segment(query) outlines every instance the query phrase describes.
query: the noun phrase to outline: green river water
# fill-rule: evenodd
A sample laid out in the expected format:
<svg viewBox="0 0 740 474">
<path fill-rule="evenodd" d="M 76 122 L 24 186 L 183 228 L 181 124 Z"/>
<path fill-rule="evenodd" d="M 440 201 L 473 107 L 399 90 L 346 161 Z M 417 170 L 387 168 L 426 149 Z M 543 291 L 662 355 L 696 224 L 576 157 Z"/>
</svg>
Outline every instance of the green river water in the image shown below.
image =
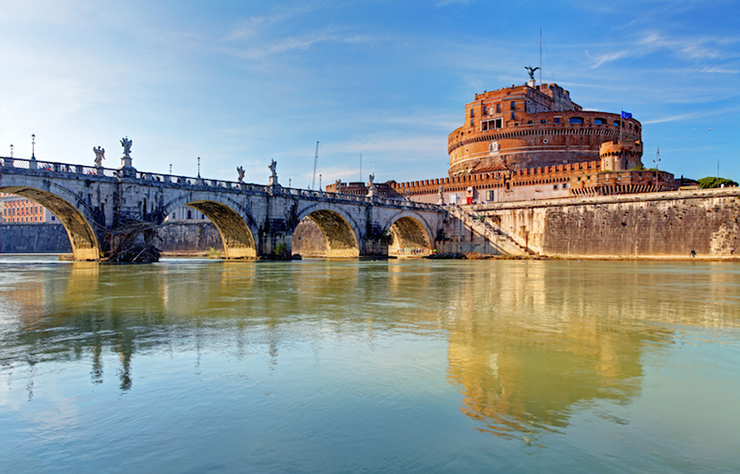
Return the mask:
<svg viewBox="0 0 740 474">
<path fill-rule="evenodd" d="M 59 262 L 53 257 L 0 257 L 0 473 L 63 472 L 419 472 L 583 472 L 740 472 L 740 266 L 730 263 L 692 262 L 517 261 L 513 260 L 457 261 L 424 260 L 249 262 L 173 259 L 146 266 Z"/>
</svg>

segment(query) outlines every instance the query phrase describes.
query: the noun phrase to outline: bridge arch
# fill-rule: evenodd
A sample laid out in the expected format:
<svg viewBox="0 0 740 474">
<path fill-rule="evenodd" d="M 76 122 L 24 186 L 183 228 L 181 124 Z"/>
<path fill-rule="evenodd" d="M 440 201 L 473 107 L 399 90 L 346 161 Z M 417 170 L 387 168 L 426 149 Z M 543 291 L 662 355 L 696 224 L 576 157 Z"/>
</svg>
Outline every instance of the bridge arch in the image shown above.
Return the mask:
<svg viewBox="0 0 740 474">
<path fill-rule="evenodd" d="M 0 188 L 0 192 L 14 194 L 24 197 L 40 204 L 52 212 L 64 227 L 68 235 L 75 260 L 99 260 L 103 254 L 101 242 L 94 228 L 103 228 L 97 225 L 92 209 L 81 199 L 72 192 L 48 179 L 42 181 L 37 179 L 28 180 L 23 176 L 12 176 L 4 175 Z M 39 188 L 38 183 L 43 183 L 44 189 Z"/>
<path fill-rule="evenodd" d="M 433 239 L 428 225 L 424 219 L 412 212 L 402 212 L 391 217 L 385 229 L 391 236 L 391 242 L 388 249 L 389 256 L 422 256 L 431 254 L 433 246 Z"/>
<path fill-rule="evenodd" d="M 229 197 L 211 193 L 206 192 L 202 193 L 189 193 L 178 197 L 166 204 L 164 208 L 163 216 L 167 216 L 177 208 L 186 205 L 199 211 L 209 218 L 220 234 L 224 247 L 224 256 L 229 259 L 250 258 L 257 258 L 257 249 L 254 236 L 257 232 L 257 227 L 246 208 Z"/>
<path fill-rule="evenodd" d="M 325 257 L 330 258 L 355 258 L 360 256 L 360 249 L 356 222 L 343 210 L 320 205 L 315 205 L 305 209 L 297 215 L 296 223 L 293 228 L 294 236 L 294 248 L 295 246 L 295 231 L 304 219 L 308 219 L 320 229 L 326 244 Z"/>
</svg>

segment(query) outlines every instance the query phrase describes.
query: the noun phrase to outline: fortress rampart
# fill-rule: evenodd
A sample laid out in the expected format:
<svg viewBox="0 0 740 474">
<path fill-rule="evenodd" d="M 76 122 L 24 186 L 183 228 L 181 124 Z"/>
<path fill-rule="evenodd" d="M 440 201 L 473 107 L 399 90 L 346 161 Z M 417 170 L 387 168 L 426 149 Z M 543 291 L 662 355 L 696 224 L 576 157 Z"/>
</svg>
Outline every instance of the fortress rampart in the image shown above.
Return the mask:
<svg viewBox="0 0 740 474">
<path fill-rule="evenodd" d="M 467 206 L 466 211 L 497 228 L 521 245 L 543 255 L 573 257 L 585 256 L 598 257 L 689 257 L 692 248 L 699 257 L 735 257 L 740 248 L 740 188 L 714 189 L 560 199 L 510 203 L 495 203 Z M 477 251 L 472 245 L 470 251 Z"/>
</svg>

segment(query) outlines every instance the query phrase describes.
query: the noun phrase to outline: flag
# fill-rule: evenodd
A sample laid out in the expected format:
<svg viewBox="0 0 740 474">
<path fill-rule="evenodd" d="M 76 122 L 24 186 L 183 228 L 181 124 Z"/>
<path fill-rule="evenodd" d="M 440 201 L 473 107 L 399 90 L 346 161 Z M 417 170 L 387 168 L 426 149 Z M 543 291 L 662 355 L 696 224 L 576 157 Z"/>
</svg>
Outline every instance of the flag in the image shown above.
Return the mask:
<svg viewBox="0 0 740 474">
<path fill-rule="evenodd" d="M 628 112 L 622 111 L 621 112 L 621 117 L 624 119 L 630 119 L 632 118 L 632 114 Z"/>
</svg>

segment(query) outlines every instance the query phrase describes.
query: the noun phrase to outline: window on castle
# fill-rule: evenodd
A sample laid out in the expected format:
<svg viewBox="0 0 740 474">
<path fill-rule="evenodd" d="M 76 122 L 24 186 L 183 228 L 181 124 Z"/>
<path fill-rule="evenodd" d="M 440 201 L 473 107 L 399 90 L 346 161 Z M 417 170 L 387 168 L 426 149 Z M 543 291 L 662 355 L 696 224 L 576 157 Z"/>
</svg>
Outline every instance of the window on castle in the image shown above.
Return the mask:
<svg viewBox="0 0 740 474">
<path fill-rule="evenodd" d="M 503 128 L 502 127 L 502 117 L 501 119 L 500 117 L 495 119 L 483 121 L 481 123 L 481 130 L 484 131 Z"/>
<path fill-rule="evenodd" d="M 561 120 L 561 118 L 559 117 L 555 117 L 554 119 L 554 123 L 557 124 L 559 124 Z"/>
<path fill-rule="evenodd" d="M 516 103 L 515 101 L 511 101 L 510 105 L 510 109 L 513 110 L 517 109 L 516 108 Z"/>
<path fill-rule="evenodd" d="M 602 125 L 606 123 L 606 120 L 602 118 L 594 118 L 593 123 L 597 125 Z"/>
<path fill-rule="evenodd" d="M 487 111 L 487 106 L 484 105 L 482 108 L 482 115 L 486 115 Z"/>
<path fill-rule="evenodd" d="M 471 119 L 473 117 L 475 117 L 475 113 L 474 109 L 470 109 L 470 115 Z"/>
<path fill-rule="evenodd" d="M 540 123 L 542 124 L 546 124 L 547 122 L 547 120 L 546 119 L 542 119 Z"/>
<path fill-rule="evenodd" d="M 511 114 L 511 119 L 514 120 L 515 118 L 515 112 L 512 111 Z"/>
<path fill-rule="evenodd" d="M 502 104 L 498 103 L 496 105 L 496 112 L 499 113 L 501 112 L 501 105 Z"/>
<path fill-rule="evenodd" d="M 572 117 L 569 119 L 569 123 L 572 124 L 583 124 L 584 122 L 583 118 L 581 117 Z"/>
</svg>

